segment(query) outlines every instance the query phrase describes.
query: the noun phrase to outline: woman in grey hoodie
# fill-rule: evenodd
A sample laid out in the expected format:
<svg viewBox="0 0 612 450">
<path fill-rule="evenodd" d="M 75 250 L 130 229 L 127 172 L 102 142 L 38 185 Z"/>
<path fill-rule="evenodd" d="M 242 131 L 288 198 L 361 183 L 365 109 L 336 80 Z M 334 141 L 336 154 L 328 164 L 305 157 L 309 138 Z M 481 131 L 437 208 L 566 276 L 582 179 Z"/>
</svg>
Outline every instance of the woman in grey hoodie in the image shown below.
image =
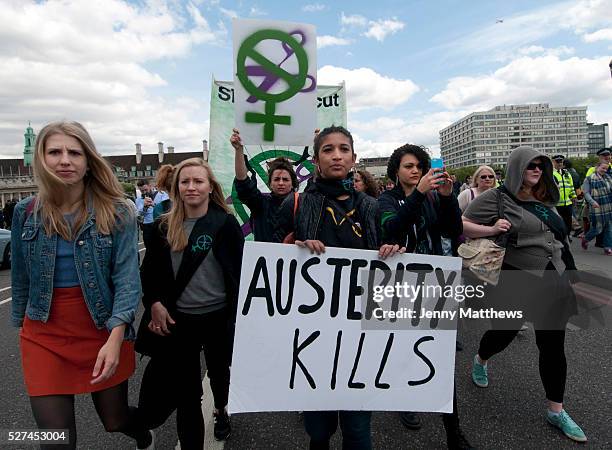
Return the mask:
<svg viewBox="0 0 612 450">
<path fill-rule="evenodd" d="M 563 408 L 563 398 L 566 380 L 567 365 L 564 350 L 565 326 L 570 316 L 576 313 L 576 301 L 570 281 L 576 269 L 568 244 L 567 231 L 554 206 L 558 202 L 559 192 L 554 182 L 552 162 L 548 156 L 530 147 L 522 146 L 514 150 L 508 159 L 506 179 L 501 187 L 484 192 L 470 203 L 463 216 L 464 234 L 471 239 L 509 233 L 502 273 L 497 287 L 491 291 L 487 299 L 496 310 L 521 311 L 521 318 L 492 320 L 492 329 L 483 334 L 478 352 L 473 361 L 472 379 L 478 387 L 488 387 L 487 360 L 507 347 L 516 335 L 525 320 L 533 321 L 539 354 L 539 369 L 548 402 L 547 420 L 571 439 L 581 442 L 588 440 L 584 433 Z M 504 205 L 504 217 L 499 217 L 499 201 Z"/>
</svg>

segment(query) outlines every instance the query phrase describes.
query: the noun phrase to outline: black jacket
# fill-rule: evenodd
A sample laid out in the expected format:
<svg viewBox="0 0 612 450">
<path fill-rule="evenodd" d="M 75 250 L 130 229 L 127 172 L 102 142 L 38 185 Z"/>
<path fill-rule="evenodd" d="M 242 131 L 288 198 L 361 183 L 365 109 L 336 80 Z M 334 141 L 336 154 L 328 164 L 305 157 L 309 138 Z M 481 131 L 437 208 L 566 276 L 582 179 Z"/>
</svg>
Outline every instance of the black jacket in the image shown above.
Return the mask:
<svg viewBox="0 0 612 450">
<path fill-rule="evenodd" d="M 156 220 L 150 243 L 146 250 L 146 254 L 141 266 L 141 279 L 143 294 L 142 299 L 145 311 L 138 330 L 136 345 L 136 350 L 141 353 L 150 355 L 156 347 L 168 341 L 167 337 L 160 337 L 150 332 L 147 328 L 150 317 L 150 308 L 153 302 L 160 301 L 166 307 L 171 315 L 176 311 L 176 303 L 186 285 L 179 286 L 177 279 L 181 278 L 179 273 L 175 279 L 171 257 L 171 250 L 166 237 L 167 227 Z M 214 238 L 211 250 L 222 268 L 227 298 L 231 313 L 231 324 L 235 323 L 244 240 L 241 229 L 236 219 L 233 215 L 223 212 L 224 221 Z"/>
<path fill-rule="evenodd" d="M 442 237 L 450 239 L 452 243 L 453 255 L 458 245 L 458 238 L 463 232 L 461 212 L 455 195 L 443 196 L 434 192 L 424 195 L 416 189 L 406 198 L 401 187 L 397 186 L 393 190 L 383 192 L 378 200 L 381 217 L 382 242 L 407 246 L 407 253 L 418 253 L 418 243 L 426 239 L 428 235 L 431 240 L 431 254 L 443 256 Z"/>
<path fill-rule="evenodd" d="M 234 184 L 238 198 L 243 203 L 248 207 L 251 213 L 250 221 L 254 236 L 255 241 L 266 242 L 273 242 L 274 224 L 273 218 L 277 213 L 282 203 L 286 197 L 281 197 L 273 195 L 264 195 L 257 187 L 256 179 L 247 177 L 245 180 L 234 179 Z"/>
<path fill-rule="evenodd" d="M 315 183 L 309 183 L 304 193 L 299 195 L 298 208 L 294 219 L 294 209 L 295 195 L 289 195 L 282 204 L 276 218 L 276 225 L 272 242 L 281 242 L 289 233 L 295 232 L 295 240 L 313 240 L 317 239 L 324 206 L 324 195 L 317 190 Z M 367 249 L 377 250 L 380 246 L 379 233 L 379 219 L 376 199 L 360 192 L 356 191 L 352 193 L 355 207 L 365 232 L 365 241 Z"/>
</svg>

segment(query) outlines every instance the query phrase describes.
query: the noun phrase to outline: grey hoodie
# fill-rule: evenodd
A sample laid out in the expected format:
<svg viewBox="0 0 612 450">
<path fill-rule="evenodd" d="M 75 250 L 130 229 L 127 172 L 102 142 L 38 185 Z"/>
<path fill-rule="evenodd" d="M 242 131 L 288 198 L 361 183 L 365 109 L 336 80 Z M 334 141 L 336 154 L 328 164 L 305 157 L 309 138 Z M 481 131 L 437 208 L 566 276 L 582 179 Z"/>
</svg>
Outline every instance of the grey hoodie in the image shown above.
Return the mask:
<svg viewBox="0 0 612 450">
<path fill-rule="evenodd" d="M 551 203 L 547 206 L 552 206 L 556 205 L 559 199 L 559 192 L 556 184 L 554 181 L 552 160 L 547 155 L 528 146 L 520 146 L 513 150 L 508 159 L 506 177 L 504 181 L 504 185 L 515 197 L 518 196 L 523 180 L 523 174 L 528 164 L 533 160 L 537 158 L 541 159 L 545 166 L 542 176 L 542 180 L 553 197 Z"/>
<path fill-rule="evenodd" d="M 547 265 L 552 262 L 558 272 L 561 273 L 566 269 L 560 254 L 564 244 L 556 240 L 550 229 L 537 217 L 520 206 L 504 193 L 502 199 L 504 206 L 504 218 L 512 223 L 509 232 L 509 241 L 506 248 L 505 263 L 522 270 L 528 271 L 538 276 L 542 276 Z M 548 206 L 553 206 L 557 203 L 559 196 L 558 190 L 552 175 L 553 167 L 550 158 L 544 154 L 530 147 L 522 146 L 515 149 L 508 158 L 506 179 L 503 186 L 516 197 L 522 185 L 523 174 L 527 165 L 535 158 L 540 158 L 544 164 L 542 179 L 551 195 L 552 199 Z M 499 207 L 496 189 L 489 189 L 474 199 L 468 206 L 463 216 L 475 223 L 486 225 L 493 225 L 499 217 Z"/>
</svg>

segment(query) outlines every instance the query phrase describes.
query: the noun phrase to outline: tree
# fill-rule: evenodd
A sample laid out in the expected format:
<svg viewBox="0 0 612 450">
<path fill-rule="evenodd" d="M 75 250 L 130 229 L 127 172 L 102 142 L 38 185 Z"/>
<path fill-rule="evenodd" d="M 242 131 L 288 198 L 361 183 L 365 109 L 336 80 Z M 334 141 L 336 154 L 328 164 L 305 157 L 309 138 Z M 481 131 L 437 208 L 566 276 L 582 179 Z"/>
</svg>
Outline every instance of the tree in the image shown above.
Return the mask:
<svg viewBox="0 0 612 450">
<path fill-rule="evenodd" d="M 569 158 L 574 168 L 580 176 L 581 180 L 583 180 L 589 167 L 594 167 L 599 159 L 596 155 L 592 155 L 585 158 Z"/>
<path fill-rule="evenodd" d="M 136 193 L 135 187 L 132 183 L 122 182 L 121 183 L 122 187 L 126 195 L 130 196 L 130 197 L 134 198 Z"/>
</svg>

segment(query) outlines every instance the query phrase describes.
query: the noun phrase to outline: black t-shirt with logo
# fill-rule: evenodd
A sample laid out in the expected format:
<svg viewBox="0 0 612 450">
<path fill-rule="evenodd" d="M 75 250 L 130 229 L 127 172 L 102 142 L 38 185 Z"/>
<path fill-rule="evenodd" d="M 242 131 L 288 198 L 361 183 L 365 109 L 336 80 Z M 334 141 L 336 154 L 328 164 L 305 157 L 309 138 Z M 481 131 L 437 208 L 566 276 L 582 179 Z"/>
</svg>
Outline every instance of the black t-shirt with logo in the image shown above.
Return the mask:
<svg viewBox="0 0 612 450">
<path fill-rule="evenodd" d="M 318 232 L 318 238 L 325 246 L 345 248 L 366 249 L 364 232 L 355 206 L 353 197 L 349 195 L 349 198 L 342 200 L 333 200 L 325 199 L 320 226 Z"/>
</svg>

